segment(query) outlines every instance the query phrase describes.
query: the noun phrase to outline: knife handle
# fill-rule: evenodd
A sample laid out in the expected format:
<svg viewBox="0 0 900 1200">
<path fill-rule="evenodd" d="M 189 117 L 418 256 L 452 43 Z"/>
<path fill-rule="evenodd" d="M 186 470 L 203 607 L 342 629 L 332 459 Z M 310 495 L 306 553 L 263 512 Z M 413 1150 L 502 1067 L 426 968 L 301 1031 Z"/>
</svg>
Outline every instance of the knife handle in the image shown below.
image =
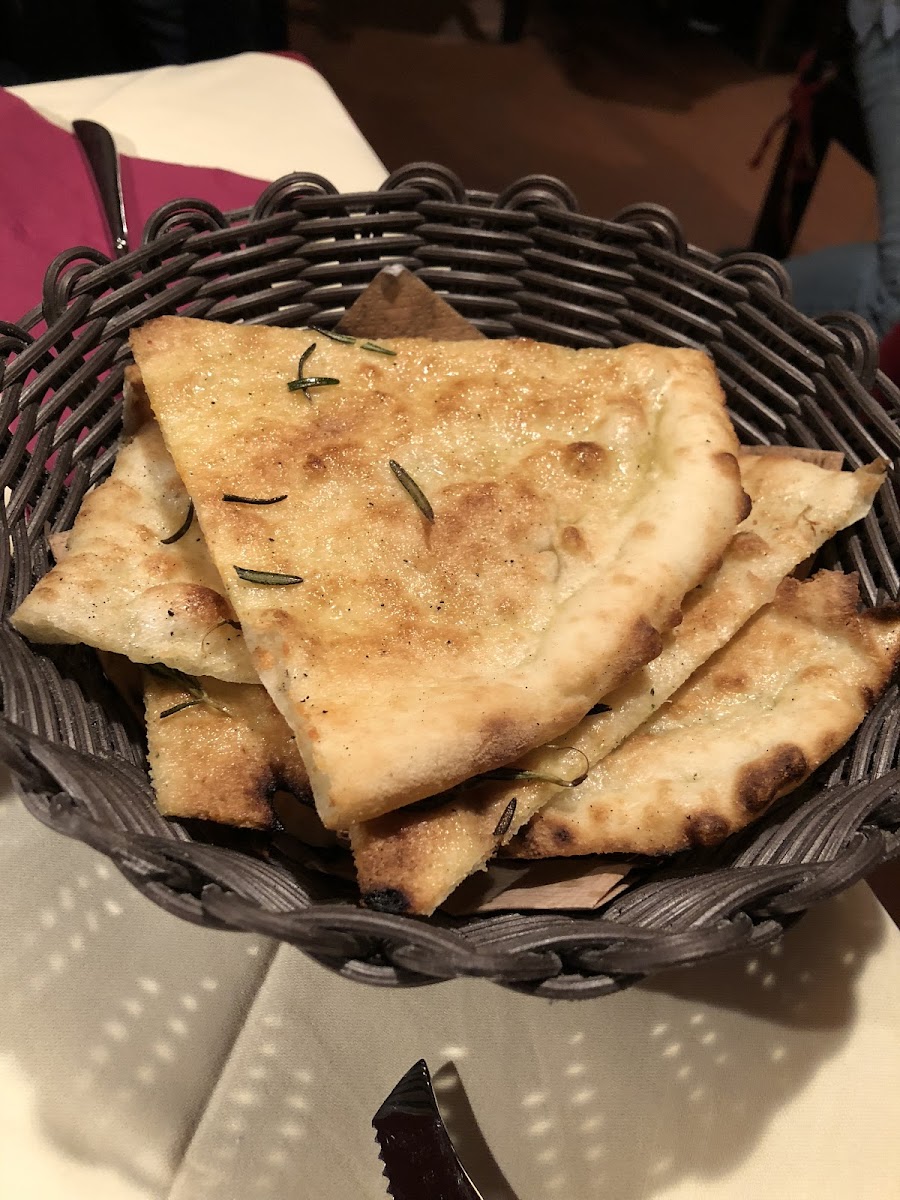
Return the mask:
<svg viewBox="0 0 900 1200">
<path fill-rule="evenodd" d="M 73 130 L 83 149 L 97 187 L 116 256 L 120 256 L 128 252 L 128 233 L 118 156 L 112 136 L 106 127 L 94 121 L 80 119 L 73 122 Z"/>
</svg>

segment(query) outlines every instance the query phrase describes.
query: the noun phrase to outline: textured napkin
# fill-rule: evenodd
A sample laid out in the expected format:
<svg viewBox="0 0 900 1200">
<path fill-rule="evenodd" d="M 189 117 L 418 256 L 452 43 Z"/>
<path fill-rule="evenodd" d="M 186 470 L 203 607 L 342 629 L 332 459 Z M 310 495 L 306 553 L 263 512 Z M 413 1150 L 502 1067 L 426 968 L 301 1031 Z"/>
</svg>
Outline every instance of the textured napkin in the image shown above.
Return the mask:
<svg viewBox="0 0 900 1200">
<path fill-rule="evenodd" d="M 14 321 L 40 301 L 43 275 L 53 257 L 72 246 L 87 245 L 112 255 L 110 239 L 87 163 L 74 136 L 43 118 L 23 101 L 0 88 L 0 161 L 3 175 L 0 204 L 0 319 Z M 121 171 L 131 247 L 138 245 L 145 222 L 156 207 L 185 196 L 206 199 L 225 211 L 254 204 L 265 183 L 221 170 L 175 165 L 122 156 Z"/>
</svg>

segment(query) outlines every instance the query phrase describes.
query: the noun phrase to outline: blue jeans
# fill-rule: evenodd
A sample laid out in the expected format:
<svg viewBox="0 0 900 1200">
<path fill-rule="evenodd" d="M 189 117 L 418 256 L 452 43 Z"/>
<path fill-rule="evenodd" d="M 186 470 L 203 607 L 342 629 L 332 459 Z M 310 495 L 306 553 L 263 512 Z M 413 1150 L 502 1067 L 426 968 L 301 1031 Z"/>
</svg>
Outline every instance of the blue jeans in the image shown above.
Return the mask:
<svg viewBox="0 0 900 1200">
<path fill-rule="evenodd" d="M 830 311 L 850 310 L 866 318 L 881 338 L 900 321 L 900 34 L 886 39 L 880 26 L 874 27 L 856 48 L 856 73 L 870 144 L 877 187 L 879 216 L 879 243 L 834 246 L 788 260 L 785 264 L 793 284 L 794 303 L 803 313 L 815 317 Z"/>
</svg>

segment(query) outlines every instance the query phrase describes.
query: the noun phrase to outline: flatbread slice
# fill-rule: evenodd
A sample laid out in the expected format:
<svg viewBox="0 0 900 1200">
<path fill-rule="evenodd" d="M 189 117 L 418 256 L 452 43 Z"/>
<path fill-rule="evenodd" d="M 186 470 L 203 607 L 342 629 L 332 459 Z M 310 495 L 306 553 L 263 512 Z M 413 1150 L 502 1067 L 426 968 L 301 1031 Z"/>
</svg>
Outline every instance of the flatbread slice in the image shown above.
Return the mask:
<svg viewBox="0 0 900 1200">
<path fill-rule="evenodd" d="M 737 447 L 712 363 L 700 352 L 637 345 L 616 351 L 574 350 L 522 340 L 453 342 L 401 338 L 372 349 L 304 331 L 161 318 L 132 333 L 132 346 L 158 420 L 253 654 L 259 676 L 298 738 L 323 823 L 334 829 L 392 810 L 515 758 L 573 725 L 598 698 L 659 651 L 659 631 L 678 622 L 681 600 L 720 556 L 746 509 L 734 457 Z M 225 494 L 275 501 L 253 505 L 223 501 Z"/>
<path fill-rule="evenodd" d="M 557 854 L 614 853 L 660 855 L 700 845 L 714 845 L 759 817 L 774 800 L 795 788 L 849 739 L 889 682 L 900 656 L 900 607 L 893 605 L 857 614 L 858 590 L 856 577 L 822 571 L 805 582 L 785 579 L 774 601 L 753 618 L 735 638 L 696 673 L 670 702 L 592 771 L 576 808 L 554 812 L 551 825 Z"/>
<path fill-rule="evenodd" d="M 234 682 L 259 683 L 239 628 L 195 520 L 185 535 L 167 546 L 163 540 L 177 532 L 187 516 L 190 501 L 142 395 L 139 374 L 131 370 L 126 377 L 127 435 L 109 478 L 86 495 L 71 532 L 52 543 L 59 562 L 36 585 L 10 619 L 14 627 L 31 641 L 87 645 L 125 656 L 137 663 L 161 662 L 191 675 L 210 675 Z"/>
<path fill-rule="evenodd" d="M 832 536 L 866 515 L 885 477 L 885 464 L 877 462 L 851 473 L 830 471 L 788 458 L 740 456 L 742 478 L 754 507 L 719 567 L 686 602 L 684 622 L 667 637 L 663 653 L 603 700 L 612 711 L 595 717 L 585 750 L 592 762 L 598 762 L 653 716 L 712 654 L 724 646 L 756 611 L 773 599 L 780 580 Z M 544 857 L 558 854 L 557 814 L 566 814 L 589 801 L 587 792 L 561 796 L 559 790 L 516 840 L 516 856 Z"/>
<path fill-rule="evenodd" d="M 178 708 L 196 698 L 176 681 L 145 671 L 144 680 L 149 765 L 159 811 L 166 816 L 210 820 L 234 826 L 265 829 L 272 825 L 272 797 L 277 789 L 309 799 L 308 777 L 294 739 L 262 686 L 231 684 L 208 678 L 196 681 L 209 702 L 200 701 L 187 708 Z"/>
<path fill-rule="evenodd" d="M 740 455 L 741 480 L 754 505 L 715 571 L 685 601 L 683 622 L 664 636 L 662 653 L 603 699 L 610 710 L 587 718 L 560 740 L 597 763 L 646 720 L 717 650 L 724 645 L 757 610 L 772 599 L 783 578 L 839 530 L 863 518 L 884 478 L 883 465 L 875 464 L 852 473 L 828 470 L 797 459 Z M 395 911 L 432 912 L 468 874 L 481 868 L 499 846 L 534 818 L 513 844 L 517 855 L 536 857 L 559 854 L 552 817 L 581 805 L 585 785 L 569 791 L 545 782 L 519 780 L 461 792 L 423 811 L 402 811 L 352 829 L 351 835 L 361 890 L 366 904 Z M 550 749 L 529 755 L 520 766 L 572 778 L 584 767 L 580 754 Z"/>
</svg>

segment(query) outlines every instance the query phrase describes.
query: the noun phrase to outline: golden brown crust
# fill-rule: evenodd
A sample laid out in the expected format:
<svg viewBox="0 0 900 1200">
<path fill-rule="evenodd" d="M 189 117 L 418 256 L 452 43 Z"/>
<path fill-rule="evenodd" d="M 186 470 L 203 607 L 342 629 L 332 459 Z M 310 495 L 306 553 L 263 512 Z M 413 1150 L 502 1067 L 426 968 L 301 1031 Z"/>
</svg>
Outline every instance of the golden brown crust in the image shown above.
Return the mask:
<svg viewBox="0 0 900 1200">
<path fill-rule="evenodd" d="M 864 517 L 884 477 L 882 466 L 876 463 L 852 473 L 827 470 L 787 456 L 741 456 L 742 479 L 755 507 L 733 541 L 722 567 L 686 600 L 684 622 L 660 656 L 607 699 L 614 711 L 603 719 L 603 727 L 589 749 L 592 761 L 598 761 L 645 721 L 683 684 L 692 672 L 733 636 L 747 617 L 772 598 L 780 579 L 838 530 Z M 516 841 L 515 853 L 537 856 L 556 852 L 557 837 L 541 831 L 555 809 L 568 810 L 571 806 L 566 797 L 558 797 Z M 839 575 L 829 586 L 829 602 L 846 614 L 855 611 L 856 593 L 852 582 Z M 784 596 L 798 584 L 793 580 L 782 585 Z"/>
<path fill-rule="evenodd" d="M 685 836 L 690 846 L 700 846 L 707 847 L 717 845 L 729 835 L 729 827 L 727 821 L 715 812 L 700 811 L 687 817 L 685 823 Z M 556 843 L 564 848 L 572 839 L 572 836 L 567 829 L 554 830 Z"/>
<path fill-rule="evenodd" d="M 797 785 L 808 776 L 813 768 L 800 747 L 786 743 L 771 748 L 763 759 L 746 765 L 739 769 L 735 783 L 735 796 L 738 807 L 746 810 L 751 818 L 756 817 L 768 807 L 773 797 L 781 795 Z"/>
<path fill-rule="evenodd" d="M 144 685 L 150 770 L 159 808 L 163 815 L 215 821 L 236 826 L 265 829 L 272 824 L 271 798 L 276 790 L 290 792 L 298 797 L 309 797 L 308 777 L 294 739 L 262 686 L 229 684 L 210 679 L 199 680 L 207 696 L 228 711 L 224 712 L 202 703 L 162 718 L 160 714 L 192 697 L 177 684 L 144 671 Z"/>
<path fill-rule="evenodd" d="M 10 619 L 16 629 L 34 642 L 82 643 L 144 663 L 159 661 L 190 674 L 208 674 L 241 683 L 258 680 L 239 629 L 223 623 L 236 621 L 196 522 L 180 540 L 167 546 L 163 540 L 177 530 L 187 515 L 189 500 L 155 423 L 147 421 L 134 372 L 126 410 L 133 433 L 120 450 L 110 478 L 86 495 L 72 530 L 53 546 L 63 552 L 54 568 L 43 577 Z"/>
<path fill-rule="evenodd" d="M 125 369 L 123 389 L 123 429 L 126 436 L 131 437 L 144 425 L 152 422 L 153 418 L 149 400 L 139 369 L 133 364 L 129 364 Z"/>
<path fill-rule="evenodd" d="M 722 452 L 716 456 L 715 461 L 724 475 L 735 484 L 738 491 L 738 523 L 742 522 L 749 516 L 752 506 L 751 497 L 741 488 L 741 473 L 737 454 L 732 452 Z"/>
<path fill-rule="evenodd" d="M 573 351 L 523 340 L 450 343 L 404 338 L 388 344 L 393 357 L 319 339 L 307 369 L 341 380 L 306 399 L 287 388 L 314 333 L 164 318 L 133 333 L 133 348 L 165 437 L 197 506 L 198 518 L 255 656 L 261 679 L 301 741 L 323 822 L 334 828 L 396 808 L 512 759 L 572 726 L 597 698 L 659 644 L 655 636 L 735 530 L 744 502 L 731 456 L 737 448 L 712 365 L 701 353 L 636 346 L 617 351 Z M 392 458 L 405 468 L 432 502 L 436 520 L 427 522 L 387 466 Z M 235 576 L 234 564 L 304 579 L 289 589 L 248 585 Z M 223 490 L 248 495 L 289 494 L 286 502 L 247 511 L 221 502 Z M 631 538 L 650 521 L 652 533 Z"/>
<path fill-rule="evenodd" d="M 515 794 L 502 803 L 496 799 L 491 788 L 481 786 L 452 799 L 427 801 L 413 810 L 401 810 L 353 827 L 351 840 L 362 904 L 385 911 L 406 911 L 429 915 L 451 889 L 446 886 L 447 872 L 453 872 L 461 879 L 482 866 L 496 845 L 495 839 L 479 839 L 480 829 L 487 824 L 497 830 Z M 481 841 L 485 850 L 480 860 L 472 865 L 472 844 Z"/>
<path fill-rule="evenodd" d="M 586 719 L 558 741 L 580 748 L 592 762 L 598 762 L 659 709 L 699 666 L 723 645 L 758 608 L 772 599 L 783 576 L 838 529 L 864 516 L 884 475 L 872 468 L 842 474 L 794 460 L 741 457 L 742 485 L 753 499 L 754 509 L 729 546 L 721 566 L 685 600 L 683 623 L 664 638 L 664 651 L 604 698 L 612 710 Z M 463 878 L 493 854 L 499 839 L 493 832 L 511 797 L 517 796 L 516 812 L 504 836 L 509 838 L 536 813 L 528 827 L 515 840 L 516 853 L 532 856 L 574 853 L 575 833 L 569 828 L 569 810 L 577 809 L 584 790 L 564 791 L 552 785 L 532 782 L 501 784 L 458 795 L 426 813 L 406 812 L 352 831 L 360 884 L 376 892 L 392 888 L 408 893 L 413 911 L 430 912 Z M 575 775 L 578 759 L 555 750 L 529 755 L 522 765 L 556 774 Z M 712 837 L 723 821 L 699 811 L 686 834 L 689 843 Z M 831 599 L 847 609 L 846 580 Z"/>
<path fill-rule="evenodd" d="M 701 667 L 664 708 L 596 766 L 567 811 L 558 805 L 543 811 L 539 828 L 528 829 L 511 852 L 520 857 L 601 853 L 661 854 L 718 842 L 760 816 L 777 798 L 792 790 L 849 738 L 892 678 L 900 653 L 900 611 L 896 606 L 857 614 L 857 579 L 834 572 L 821 572 L 808 581 L 784 580 L 774 601 L 754 617 L 732 641 Z"/>
</svg>

